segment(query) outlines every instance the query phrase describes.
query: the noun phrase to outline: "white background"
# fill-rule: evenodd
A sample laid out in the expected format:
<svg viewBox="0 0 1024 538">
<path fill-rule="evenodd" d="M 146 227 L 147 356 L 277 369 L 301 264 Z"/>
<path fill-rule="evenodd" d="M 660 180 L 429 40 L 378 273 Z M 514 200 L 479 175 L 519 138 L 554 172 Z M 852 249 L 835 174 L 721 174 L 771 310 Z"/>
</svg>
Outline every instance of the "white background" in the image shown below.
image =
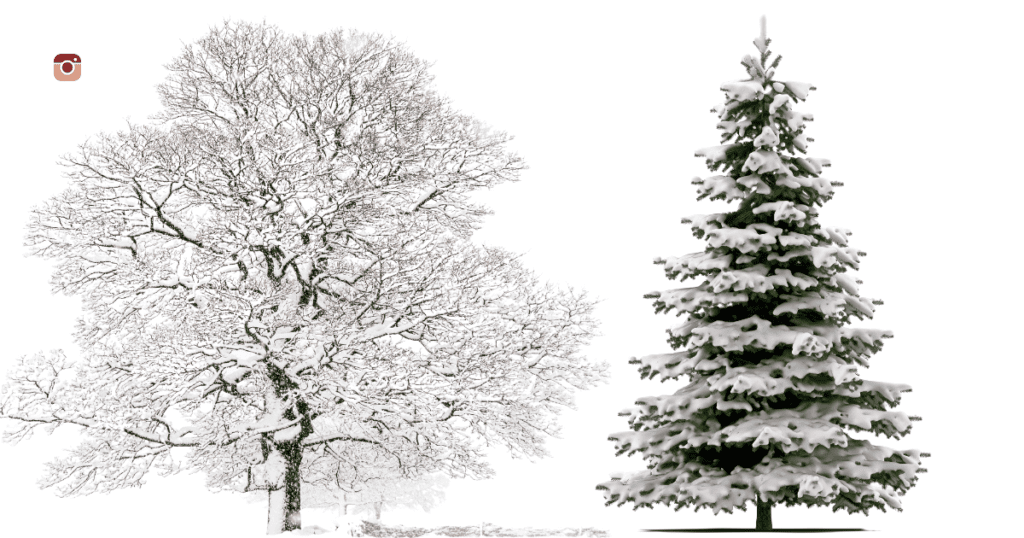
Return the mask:
<svg viewBox="0 0 1024 538">
<path fill-rule="evenodd" d="M 520 253 L 542 279 L 582 288 L 603 300 L 598 310 L 603 334 L 586 350 L 591 359 L 612 363 L 612 382 L 578 396 L 578 410 L 562 414 L 563 438 L 549 441 L 550 458 L 530 463 L 494 451 L 495 480 L 453 481 L 444 504 L 429 514 L 385 512 L 384 522 L 609 527 L 625 537 L 642 528 L 754 527 L 754 510 L 721 513 L 605 507 L 595 486 L 613 472 L 641 469 L 639 458 L 615 457 L 608 434 L 627 429 L 617 412 L 642 396 L 674 392 L 681 383 L 641 382 L 628 357 L 669 351 L 664 331 L 674 319 L 655 315 L 645 292 L 674 287 L 651 259 L 702 250 L 680 218 L 727 208 L 722 202 L 697 202 L 692 177 L 710 175 L 693 150 L 720 143 L 710 108 L 723 100 L 719 84 L 746 77 L 739 60 L 753 52 L 761 14 L 767 15 L 771 49 L 784 57 L 776 77 L 814 83 L 818 89 L 798 110 L 813 113 L 811 155 L 833 161 L 824 177 L 846 183 L 822 212 L 821 224 L 853 229 L 852 245 L 868 253 L 858 274 L 864 295 L 885 300 L 874 320 L 856 325 L 893 330 L 895 334 L 862 377 L 913 385 L 898 410 L 924 417 L 905 440 L 872 439 L 881 445 L 930 451 L 929 470 L 903 500 L 904 511 L 852 516 L 825 508 L 775 507 L 774 527 L 861 527 L 896 536 L 1007 528 L 1020 504 L 1019 410 L 1021 273 L 1020 75 L 1019 18 L 1009 2 L 876 2 L 640 2 L 618 3 L 580 2 L 227 2 L 209 0 L 150 3 L 50 2 L 5 11 L 0 41 L 4 57 L 2 145 L 5 211 L 0 212 L 2 371 L 21 355 L 58 347 L 78 356 L 70 337 L 79 300 L 50 294 L 47 262 L 24 257 L 23 236 L 29 210 L 66 186 L 56 159 L 93 135 L 123 129 L 127 118 L 143 124 L 160 106 L 153 86 L 165 79 L 164 65 L 226 18 L 275 24 L 288 33 L 313 35 L 341 27 L 392 35 L 433 66 L 437 87 L 457 108 L 517 137 L 511 145 L 530 165 L 519 183 L 504 185 L 480 196 L 494 211 L 478 238 Z M 203 489 L 202 476 L 152 477 L 143 489 L 65 500 L 35 486 L 44 462 L 73 445 L 74 433 L 58 434 L 0 448 L 0 497 L 4 535 L 214 536 L 259 535 L 265 530 L 265 505 Z M 53 80 L 51 62 L 58 52 L 82 55 L 84 76 L 74 83 Z"/>
</svg>

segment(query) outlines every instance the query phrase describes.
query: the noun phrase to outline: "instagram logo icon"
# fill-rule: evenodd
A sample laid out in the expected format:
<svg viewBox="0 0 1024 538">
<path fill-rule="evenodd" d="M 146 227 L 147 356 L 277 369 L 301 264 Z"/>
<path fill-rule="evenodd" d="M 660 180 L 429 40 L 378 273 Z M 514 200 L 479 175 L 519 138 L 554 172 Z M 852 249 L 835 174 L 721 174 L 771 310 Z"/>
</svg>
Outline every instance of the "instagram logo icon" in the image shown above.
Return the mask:
<svg viewBox="0 0 1024 538">
<path fill-rule="evenodd" d="M 59 81 L 74 81 L 79 79 L 81 75 L 81 60 L 79 55 L 75 54 L 58 54 L 54 59 L 54 77 Z"/>
</svg>

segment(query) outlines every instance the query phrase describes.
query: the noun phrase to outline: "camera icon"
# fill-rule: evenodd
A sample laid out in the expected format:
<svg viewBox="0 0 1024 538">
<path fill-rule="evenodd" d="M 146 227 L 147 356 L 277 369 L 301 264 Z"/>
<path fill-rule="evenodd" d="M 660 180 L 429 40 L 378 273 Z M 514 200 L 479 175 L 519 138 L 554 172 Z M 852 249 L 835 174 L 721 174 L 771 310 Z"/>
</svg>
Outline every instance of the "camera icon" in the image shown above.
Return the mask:
<svg viewBox="0 0 1024 538">
<path fill-rule="evenodd" d="M 54 59 L 54 77 L 59 81 L 74 81 L 79 79 L 81 75 L 81 60 L 79 55 L 75 54 L 58 54 Z"/>
</svg>

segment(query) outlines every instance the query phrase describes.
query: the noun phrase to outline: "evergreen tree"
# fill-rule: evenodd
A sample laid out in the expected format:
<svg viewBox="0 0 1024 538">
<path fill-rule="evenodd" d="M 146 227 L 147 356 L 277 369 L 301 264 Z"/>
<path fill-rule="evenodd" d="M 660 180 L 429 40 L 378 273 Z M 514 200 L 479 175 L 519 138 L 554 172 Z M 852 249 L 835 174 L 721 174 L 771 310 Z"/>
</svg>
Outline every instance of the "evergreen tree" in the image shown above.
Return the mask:
<svg viewBox="0 0 1024 538">
<path fill-rule="evenodd" d="M 632 502 L 635 509 L 661 503 L 680 509 L 686 506 L 730 512 L 752 500 L 757 507 L 756 529 L 771 530 L 771 505 L 827 505 L 853 513 L 889 506 L 901 511 L 899 498 L 915 484 L 925 452 L 880 447 L 848 435 L 846 429 L 901 438 L 919 418 L 892 410 L 911 386 L 860 379 L 858 371 L 893 333 L 884 330 L 845 328 L 853 316 L 869 319 L 881 301 L 861 297 L 848 269 L 858 269 L 861 252 L 848 245 L 849 230 L 819 226 L 817 208 L 832 198 L 834 183 L 819 177 L 828 160 L 802 156 L 811 140 L 804 135 L 804 123 L 813 118 L 792 108 L 815 88 L 806 83 L 775 80 L 775 71 L 782 57 L 771 58 L 762 18 L 762 33 L 754 42 L 760 55 L 741 60 L 749 79 L 723 84 L 727 102 L 712 110 L 721 118 L 722 145 L 696 151 L 718 175 L 694 181 L 701 199 L 740 201 L 735 211 L 686 218 L 695 236 L 709 243 L 703 252 L 654 261 L 664 266 L 668 279 L 706 278 L 699 286 L 650 293 L 656 312 L 688 313 L 687 321 L 668 330 L 674 352 L 631 359 L 644 379 L 660 377 L 662 382 L 688 376 L 692 382 L 671 395 L 642 398 L 619 416 L 628 416 L 632 431 L 613 434 L 618 454 L 641 452 L 649 468 L 631 476 L 616 475 L 598 486 L 609 504 Z"/>
</svg>

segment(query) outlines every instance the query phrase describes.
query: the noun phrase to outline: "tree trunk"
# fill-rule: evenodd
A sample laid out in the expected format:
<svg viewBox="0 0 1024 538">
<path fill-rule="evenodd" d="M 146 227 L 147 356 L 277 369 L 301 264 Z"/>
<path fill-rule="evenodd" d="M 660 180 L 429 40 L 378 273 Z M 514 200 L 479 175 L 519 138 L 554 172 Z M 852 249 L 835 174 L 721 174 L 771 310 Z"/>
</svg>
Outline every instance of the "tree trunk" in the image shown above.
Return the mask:
<svg viewBox="0 0 1024 538">
<path fill-rule="evenodd" d="M 267 466 L 276 467 L 283 470 L 283 475 L 276 485 L 270 487 L 268 491 L 268 524 L 267 531 L 268 535 L 280 534 L 288 531 L 301 529 L 301 486 L 299 470 L 301 465 L 302 451 L 301 442 L 273 443 Z"/>
<path fill-rule="evenodd" d="M 373 506 L 374 506 L 375 514 L 375 522 L 380 523 L 382 507 L 383 502 L 375 502 Z"/>
<path fill-rule="evenodd" d="M 758 497 L 757 502 L 756 531 L 768 531 L 772 530 L 771 510 L 772 506 L 771 502 L 763 501 Z"/>
<path fill-rule="evenodd" d="M 303 453 L 302 441 L 312 433 L 313 427 L 308 414 L 308 405 L 296 395 L 297 386 L 275 362 L 270 360 L 267 364 L 267 374 L 270 379 L 265 397 L 265 414 L 276 423 L 285 423 L 300 419 L 299 424 L 264 434 L 261 440 L 268 493 L 268 536 L 301 529 L 301 490 L 300 469 Z"/>
</svg>

